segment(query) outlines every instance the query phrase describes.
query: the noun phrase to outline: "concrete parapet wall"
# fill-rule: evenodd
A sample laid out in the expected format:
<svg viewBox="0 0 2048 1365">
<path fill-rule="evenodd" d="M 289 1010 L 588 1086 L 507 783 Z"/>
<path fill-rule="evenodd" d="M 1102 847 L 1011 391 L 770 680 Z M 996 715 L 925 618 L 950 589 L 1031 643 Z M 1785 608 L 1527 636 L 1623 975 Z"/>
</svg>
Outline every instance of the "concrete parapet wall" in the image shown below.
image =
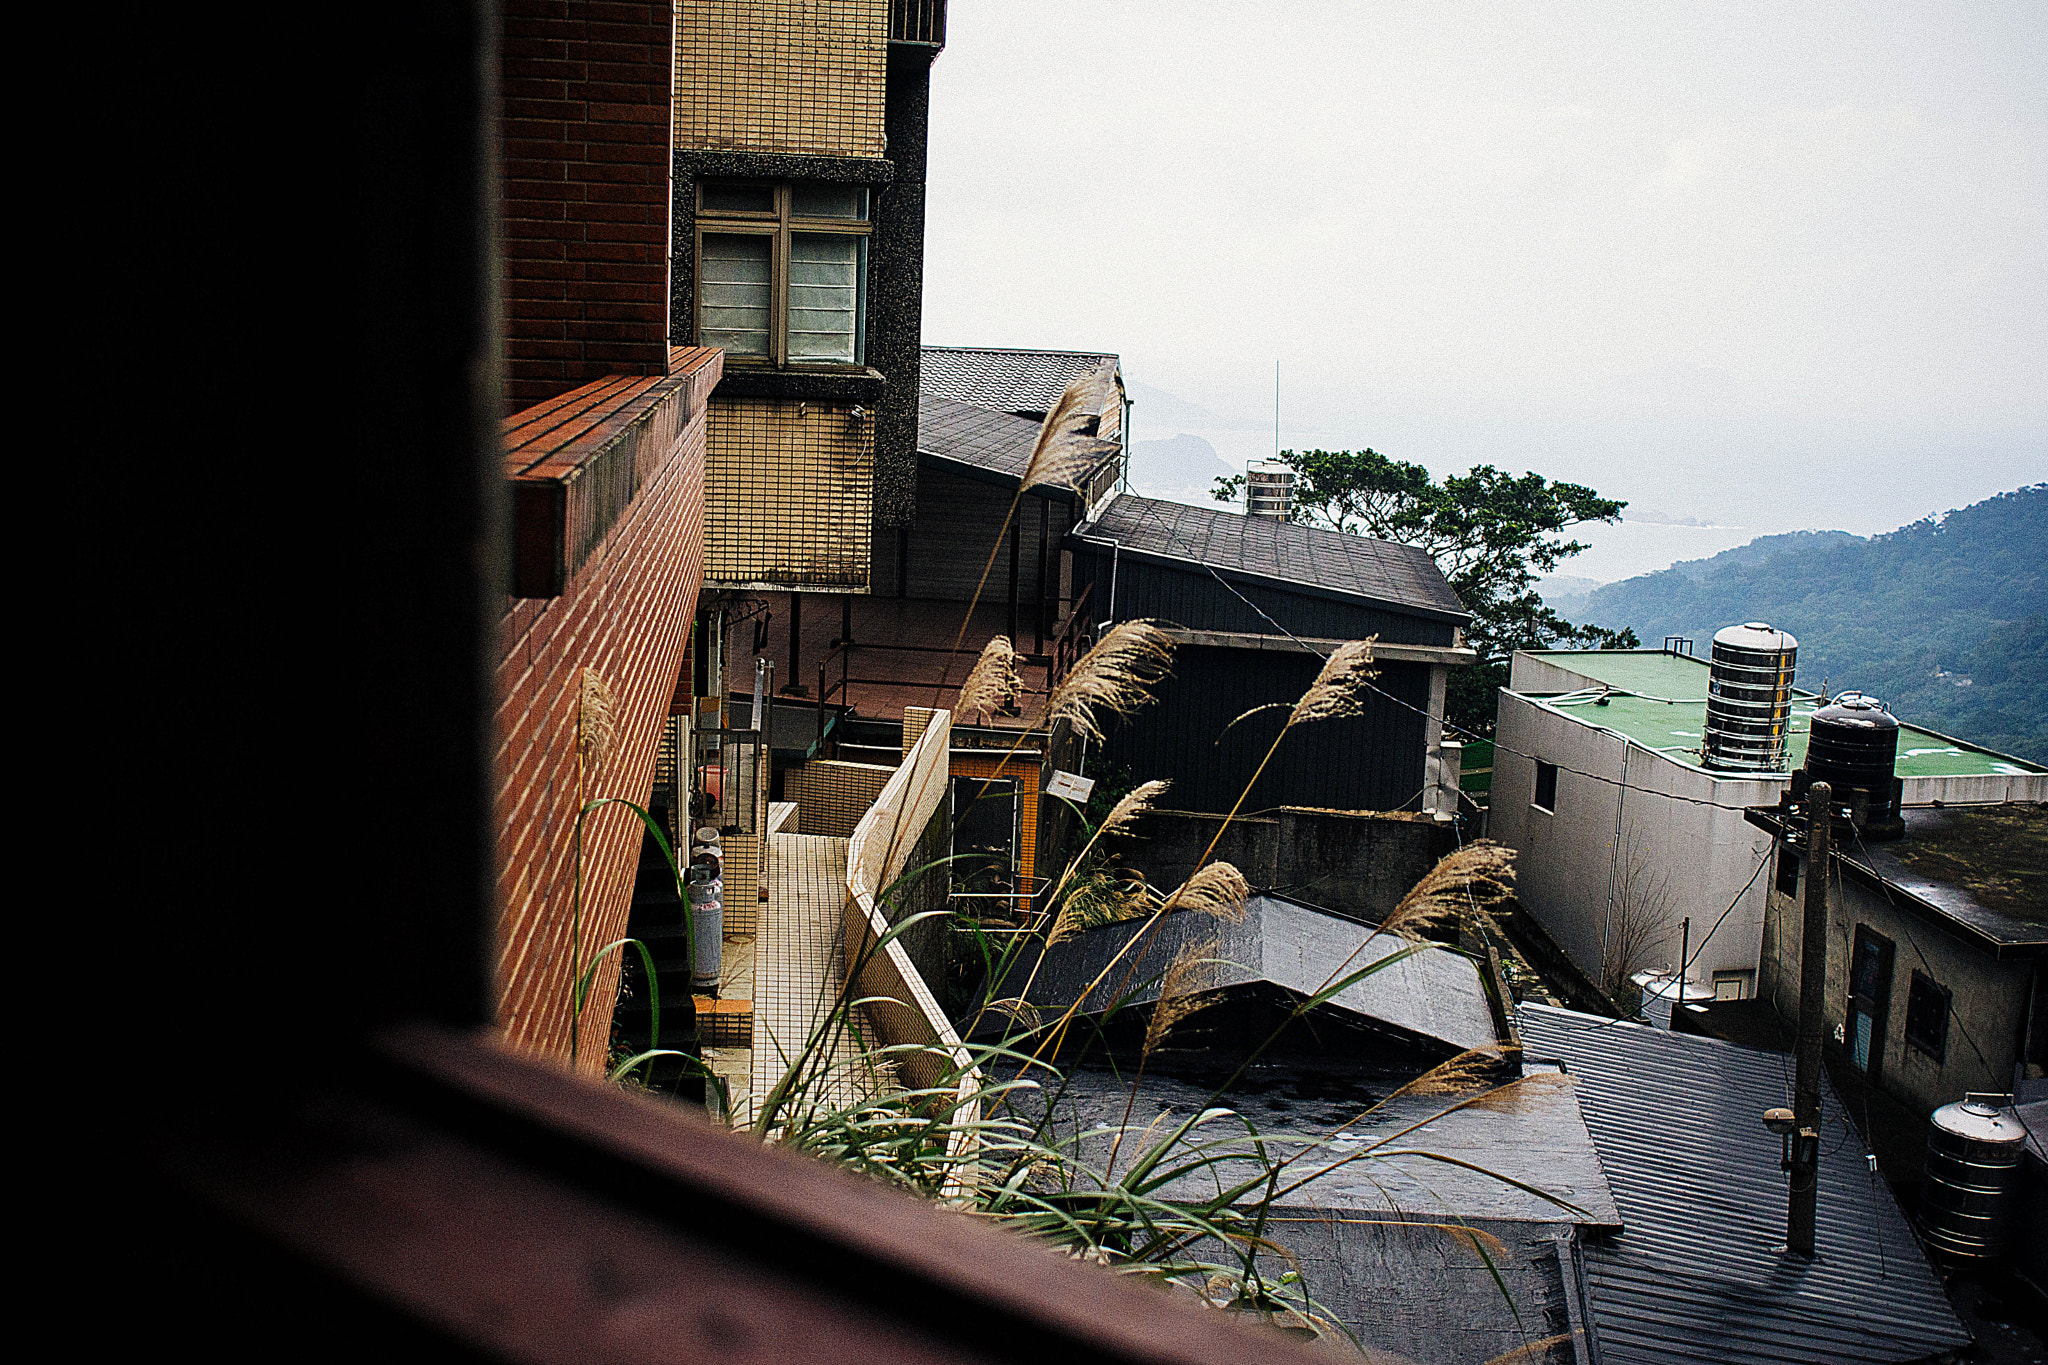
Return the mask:
<svg viewBox="0 0 2048 1365">
<path fill-rule="evenodd" d="M 919 1048 L 894 1055 L 907 1086 L 922 1090 L 942 1083 L 950 1072 L 968 1069 L 970 1056 L 900 940 L 880 943 L 891 927 L 881 897 L 904 871 L 931 819 L 945 801 L 949 777 L 951 712 L 935 712 L 921 736 L 848 841 L 844 947 L 847 972 L 859 997 L 868 998 L 870 1015 L 884 1045 Z M 961 1082 L 963 1090 L 976 1083 L 971 1072 Z"/>
<path fill-rule="evenodd" d="M 1271 891 L 1368 920 L 1382 919 L 1434 864 L 1457 846 L 1456 834 L 1444 823 L 1396 812 L 1355 812 L 1283 807 L 1231 821 L 1213 855 L 1238 867 L 1257 891 Z M 1134 826 L 1132 840 L 1122 846 L 1123 860 L 1165 892 L 1189 878 L 1224 818 L 1220 815 L 1163 810 L 1148 812 Z"/>
</svg>

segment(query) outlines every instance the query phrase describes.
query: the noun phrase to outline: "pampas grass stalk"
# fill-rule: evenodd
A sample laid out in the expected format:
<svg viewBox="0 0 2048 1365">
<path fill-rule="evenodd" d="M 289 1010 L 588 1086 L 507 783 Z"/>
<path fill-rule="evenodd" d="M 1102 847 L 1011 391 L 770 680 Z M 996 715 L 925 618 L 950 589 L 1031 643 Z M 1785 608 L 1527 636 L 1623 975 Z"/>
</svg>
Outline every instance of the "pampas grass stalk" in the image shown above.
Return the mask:
<svg viewBox="0 0 2048 1365">
<path fill-rule="evenodd" d="M 1297 703 L 1197 862 L 1206 862 L 1237 815 L 1287 734 L 1298 724 L 1359 714 L 1362 708 L 1361 696 L 1366 684 L 1376 673 L 1372 667 L 1373 649 L 1377 636 L 1342 644 L 1325 661 L 1315 680 Z"/>
<path fill-rule="evenodd" d="M 1149 1057 L 1179 1023 L 1215 1002 L 1216 961 L 1220 943 L 1213 935 L 1189 942 L 1177 953 L 1161 979 L 1160 996 L 1148 1024 L 1141 1050 L 1141 1060 Z"/>
<path fill-rule="evenodd" d="M 980 714 L 986 719 L 1012 705 L 1024 687 L 1017 668 L 1019 655 L 1007 636 L 996 636 L 989 641 L 962 686 L 955 707 L 956 715 Z"/>
<path fill-rule="evenodd" d="M 1422 938 L 1429 929 L 1468 915 L 1480 923 L 1493 924 L 1488 910 L 1513 896 L 1513 851 L 1491 841 L 1479 840 L 1464 846 L 1443 858 L 1408 892 L 1375 931 L 1414 940 Z"/>
<path fill-rule="evenodd" d="M 1070 384 L 1044 419 L 1016 491 L 995 538 L 934 695 L 933 705 L 938 706 L 950 677 L 952 661 L 957 655 L 1004 540 L 1008 534 L 1023 496 L 1030 487 L 1049 485 L 1073 489 L 1076 476 L 1107 451 L 1109 444 L 1084 431 L 1088 417 L 1096 416 L 1114 388 L 1110 366 L 1106 363 Z"/>
<path fill-rule="evenodd" d="M 1153 700 L 1151 689 L 1170 672 L 1173 644 L 1169 636 L 1150 621 L 1121 622 L 1111 627 L 1074 665 L 1049 695 L 1042 724 L 1048 729 L 1062 719 L 1068 721 L 1080 736 L 1099 743 L 1105 738 L 1105 713 L 1127 718 Z"/>
<path fill-rule="evenodd" d="M 577 814 L 574 830 L 570 966 L 570 1064 L 577 1063 L 580 1051 L 580 1023 L 584 998 L 581 942 L 584 851 L 584 823 L 594 807 L 587 798 L 591 774 L 602 769 L 610 755 L 616 735 L 615 700 L 609 684 L 595 668 L 584 666 L 578 670 L 576 685 L 575 749 L 577 764 Z"/>
</svg>

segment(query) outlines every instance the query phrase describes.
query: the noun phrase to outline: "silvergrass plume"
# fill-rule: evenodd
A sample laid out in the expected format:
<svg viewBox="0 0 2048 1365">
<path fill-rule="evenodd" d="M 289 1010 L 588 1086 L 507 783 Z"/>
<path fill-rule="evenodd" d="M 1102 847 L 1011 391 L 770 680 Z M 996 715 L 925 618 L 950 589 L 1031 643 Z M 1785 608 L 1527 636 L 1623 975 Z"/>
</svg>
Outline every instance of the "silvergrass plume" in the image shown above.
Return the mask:
<svg viewBox="0 0 2048 1365">
<path fill-rule="evenodd" d="M 1170 637 L 1147 620 L 1117 623 L 1073 666 L 1048 699 L 1044 724 L 1047 728 L 1062 719 L 1069 721 L 1080 736 L 1099 743 L 1105 740 L 1101 712 L 1109 712 L 1127 718 L 1153 699 L 1149 690 L 1169 673 L 1173 645 Z"/>
<path fill-rule="evenodd" d="M 1049 948 L 1082 931 L 1146 915 L 1155 907 L 1155 894 L 1140 872 L 1095 864 L 1076 873 L 1066 884 L 1065 893 L 1046 939 Z"/>
<path fill-rule="evenodd" d="M 1242 872 L 1229 862 L 1218 861 L 1199 868 L 1185 883 L 1166 898 L 1162 908 L 1165 912 L 1187 910 L 1233 921 L 1244 920 L 1251 889 Z"/>
<path fill-rule="evenodd" d="M 1093 465 L 1117 446 L 1095 434 L 1101 415 L 1116 393 L 1110 365 L 1104 364 L 1070 384 L 1043 421 L 1020 484 L 1022 488 L 1051 485 L 1078 491 L 1079 480 Z"/>
<path fill-rule="evenodd" d="M 1093 855 L 1101 841 L 1128 828 L 1171 785 L 1168 780 L 1155 779 L 1141 784 L 1119 800 L 1076 857 L 1071 861 L 1045 902 L 1046 906 L 1060 906 L 1052 941 L 1103 920 L 1072 924 L 1062 930 L 1060 923 L 1066 919 L 1071 899 L 1068 891 L 1080 878 L 1102 875 L 1103 869 Z"/>
<path fill-rule="evenodd" d="M 1499 1048 L 1482 1048 L 1465 1051 L 1410 1081 L 1395 1091 L 1394 1095 L 1434 1095 L 1461 1094 L 1485 1083 L 1502 1060 Z"/>
<path fill-rule="evenodd" d="M 1213 936 L 1188 942 L 1172 960 L 1162 979 L 1160 998 L 1155 1006 L 1145 1034 L 1141 1055 L 1147 1059 L 1176 1025 L 1217 1001 L 1214 967 L 1219 945 Z"/>
<path fill-rule="evenodd" d="M 615 736 L 615 702 L 610 686 L 594 668 L 586 666 L 578 670 L 576 740 L 579 756 L 592 768 L 601 767 L 610 755 Z"/>
<path fill-rule="evenodd" d="M 1482 922 L 1491 920 L 1485 910 L 1510 898 L 1513 893 L 1513 851 L 1491 841 L 1475 841 L 1446 856 L 1402 898 L 1376 931 L 1419 940 L 1429 928 L 1469 915 Z"/>
<path fill-rule="evenodd" d="M 1570 1077 L 1560 1073 L 1532 1073 L 1487 1090 L 1465 1103 L 1467 1107 L 1503 1112 L 1518 1112 L 1541 1101 L 1541 1092 L 1555 1090 L 1571 1084 Z"/>
<path fill-rule="evenodd" d="M 1171 785 L 1167 779 L 1153 779 L 1139 785 L 1117 802 L 1092 838 L 1091 843 L 1123 832 L 1142 814 L 1151 808 L 1154 802 Z"/>
<path fill-rule="evenodd" d="M 1024 686 L 1017 667 L 1019 657 L 1010 639 L 1005 636 L 995 636 L 984 648 L 972 670 L 962 685 L 955 708 L 960 716 L 982 715 L 984 720 L 1012 706 Z"/>
<path fill-rule="evenodd" d="M 1576 1333 L 1569 1331 L 1527 1342 L 1487 1361 L 1484 1365 L 1518 1365 L 1522 1362 L 1530 1362 L 1548 1358 L 1552 1347 L 1570 1341 Z"/>
<path fill-rule="evenodd" d="M 1363 685 L 1377 674 L 1373 664 L 1373 649 L 1377 636 L 1342 644 L 1329 657 L 1311 686 L 1294 707 L 1287 722 L 1288 728 L 1301 723 L 1363 714 Z"/>
</svg>

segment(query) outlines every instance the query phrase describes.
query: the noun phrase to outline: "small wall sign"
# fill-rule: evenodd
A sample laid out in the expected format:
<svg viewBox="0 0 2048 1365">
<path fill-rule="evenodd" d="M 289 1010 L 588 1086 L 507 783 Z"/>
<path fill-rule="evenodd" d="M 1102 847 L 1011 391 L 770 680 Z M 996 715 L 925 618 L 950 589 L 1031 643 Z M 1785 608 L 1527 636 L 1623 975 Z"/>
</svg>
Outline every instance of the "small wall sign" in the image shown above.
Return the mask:
<svg viewBox="0 0 2048 1365">
<path fill-rule="evenodd" d="M 1096 781 L 1062 770 L 1055 770 L 1046 789 L 1046 794 L 1084 805 L 1090 798 Z"/>
</svg>

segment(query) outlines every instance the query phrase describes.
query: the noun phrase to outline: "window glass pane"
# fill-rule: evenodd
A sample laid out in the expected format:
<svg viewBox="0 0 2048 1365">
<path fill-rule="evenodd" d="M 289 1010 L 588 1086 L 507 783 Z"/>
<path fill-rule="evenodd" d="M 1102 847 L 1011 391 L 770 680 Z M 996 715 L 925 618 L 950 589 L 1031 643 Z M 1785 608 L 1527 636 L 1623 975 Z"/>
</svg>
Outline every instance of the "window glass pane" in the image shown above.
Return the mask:
<svg viewBox="0 0 2048 1365">
<path fill-rule="evenodd" d="M 1932 1055 L 1937 1060 L 1944 1059 L 1947 1026 L 1951 1001 L 1951 992 L 1917 970 L 1912 974 L 1905 1031 L 1907 1041 Z"/>
<path fill-rule="evenodd" d="M 868 192 L 866 187 L 823 183 L 805 183 L 792 186 L 792 216 L 866 220 L 868 215 Z"/>
<path fill-rule="evenodd" d="M 700 345 L 721 347 L 733 355 L 766 357 L 769 352 L 772 238 L 766 235 L 705 235 L 699 267 Z"/>
<path fill-rule="evenodd" d="M 1796 896 L 1799 889 L 1799 864 L 1797 854 L 1790 845 L 1780 845 L 1777 854 L 1776 888 L 1783 895 Z"/>
<path fill-rule="evenodd" d="M 789 275 L 788 360 L 798 363 L 855 363 L 857 359 L 865 238 L 852 236 L 793 234 Z"/>
<path fill-rule="evenodd" d="M 702 211 L 710 212 L 771 213 L 775 211 L 772 185 L 724 181 L 707 181 L 702 183 Z"/>
</svg>

